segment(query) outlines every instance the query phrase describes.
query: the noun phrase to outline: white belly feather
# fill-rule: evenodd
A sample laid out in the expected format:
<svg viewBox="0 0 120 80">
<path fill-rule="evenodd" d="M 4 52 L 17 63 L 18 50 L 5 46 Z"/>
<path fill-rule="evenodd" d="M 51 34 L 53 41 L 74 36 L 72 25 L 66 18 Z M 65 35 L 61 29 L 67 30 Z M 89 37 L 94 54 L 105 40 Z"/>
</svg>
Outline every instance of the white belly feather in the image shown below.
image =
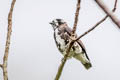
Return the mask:
<svg viewBox="0 0 120 80">
<path fill-rule="evenodd" d="M 66 48 L 65 42 L 64 39 L 61 38 L 59 34 L 58 36 L 58 29 L 56 29 L 55 32 L 56 41 L 59 42 L 57 43 L 61 45 L 60 48 L 61 49 L 64 51 Z"/>
<path fill-rule="evenodd" d="M 63 51 L 62 54 L 65 55 L 66 54 L 66 50 L 68 45 L 65 45 L 65 40 L 60 37 L 60 35 L 58 35 L 58 29 L 55 30 L 55 35 L 57 43 L 61 45 L 60 46 L 59 48 Z M 73 46 L 74 46 L 75 50 L 74 52 L 72 48 L 71 48 L 70 52 L 69 57 L 71 57 L 75 54 L 73 53 L 80 54 L 82 52 L 82 48 L 80 46 L 76 41 Z"/>
</svg>

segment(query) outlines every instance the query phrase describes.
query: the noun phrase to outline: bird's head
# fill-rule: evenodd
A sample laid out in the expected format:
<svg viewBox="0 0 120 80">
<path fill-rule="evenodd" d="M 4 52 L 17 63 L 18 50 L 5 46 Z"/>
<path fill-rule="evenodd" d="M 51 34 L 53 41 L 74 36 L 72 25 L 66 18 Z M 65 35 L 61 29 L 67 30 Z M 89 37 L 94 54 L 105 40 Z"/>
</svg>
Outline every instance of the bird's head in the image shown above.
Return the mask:
<svg viewBox="0 0 120 80">
<path fill-rule="evenodd" d="M 52 26 L 54 30 L 59 27 L 61 27 L 59 26 L 63 24 L 66 23 L 64 20 L 61 19 L 55 19 L 51 22 L 50 23 Z"/>
</svg>

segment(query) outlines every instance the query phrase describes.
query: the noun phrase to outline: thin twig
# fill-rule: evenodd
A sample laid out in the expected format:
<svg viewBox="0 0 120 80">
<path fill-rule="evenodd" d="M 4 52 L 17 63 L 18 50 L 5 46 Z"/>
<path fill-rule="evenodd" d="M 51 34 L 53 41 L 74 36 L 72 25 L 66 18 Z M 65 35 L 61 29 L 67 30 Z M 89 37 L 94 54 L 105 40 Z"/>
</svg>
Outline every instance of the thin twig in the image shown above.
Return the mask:
<svg viewBox="0 0 120 80">
<path fill-rule="evenodd" d="M 80 7 L 81 0 L 78 0 L 77 5 L 75 16 L 73 28 L 72 33 L 74 35 L 76 31 L 78 20 Z"/>
<path fill-rule="evenodd" d="M 62 60 L 61 59 L 61 63 L 58 70 L 57 74 L 55 78 L 55 80 L 59 80 L 60 77 L 63 70 L 65 64 L 67 60 L 67 58 L 70 52 L 70 50 L 75 41 L 73 39 L 69 44 L 67 50 L 66 49 L 66 54 Z M 73 29 L 72 34 L 71 32 L 72 36 L 70 37 L 75 38 L 75 37 L 74 33 L 75 35 L 77 25 L 79 13 L 80 8 L 80 4 L 81 0 L 78 0 L 76 9 L 75 18 Z"/>
<path fill-rule="evenodd" d="M 8 57 L 10 44 L 10 41 L 12 29 L 12 16 L 13 10 L 16 0 L 13 0 L 11 6 L 8 16 L 8 28 L 7 37 L 6 41 L 5 52 L 3 60 L 3 72 L 4 80 L 8 80 L 8 74 L 7 69 Z"/>
<path fill-rule="evenodd" d="M 120 20 L 111 12 L 103 2 L 102 0 L 95 0 L 95 1 L 101 8 L 111 19 L 118 27 L 119 29 L 120 27 Z"/>
<path fill-rule="evenodd" d="M 85 32 L 76 39 L 75 41 L 79 40 L 81 38 L 87 34 L 92 31 L 99 25 L 106 20 L 109 16 L 107 14 L 105 17 L 98 22 L 91 28 L 87 31 Z M 118 0 L 115 0 L 115 2 L 114 7 L 112 11 L 115 12 L 116 11 L 117 1 Z"/>
<path fill-rule="evenodd" d="M 118 0 L 115 0 L 114 9 L 111 11 L 115 12 L 117 8 L 117 4 Z"/>
</svg>

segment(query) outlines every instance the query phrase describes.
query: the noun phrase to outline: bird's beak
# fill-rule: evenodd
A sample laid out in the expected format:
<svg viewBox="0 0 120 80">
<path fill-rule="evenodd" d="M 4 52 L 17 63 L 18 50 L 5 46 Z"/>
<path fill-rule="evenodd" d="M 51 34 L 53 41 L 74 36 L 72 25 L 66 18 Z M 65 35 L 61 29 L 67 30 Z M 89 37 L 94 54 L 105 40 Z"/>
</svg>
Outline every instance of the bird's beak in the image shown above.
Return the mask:
<svg viewBox="0 0 120 80">
<path fill-rule="evenodd" d="M 52 22 L 48 23 L 52 25 L 53 23 Z"/>
</svg>

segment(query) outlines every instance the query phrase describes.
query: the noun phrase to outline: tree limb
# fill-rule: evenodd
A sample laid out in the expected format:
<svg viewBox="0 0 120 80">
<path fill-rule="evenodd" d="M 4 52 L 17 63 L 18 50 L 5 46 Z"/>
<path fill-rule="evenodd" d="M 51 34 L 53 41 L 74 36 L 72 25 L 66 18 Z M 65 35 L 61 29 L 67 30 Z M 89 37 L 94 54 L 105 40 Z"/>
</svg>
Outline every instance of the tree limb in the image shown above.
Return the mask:
<svg viewBox="0 0 120 80">
<path fill-rule="evenodd" d="M 64 57 L 61 61 L 61 63 L 58 70 L 57 74 L 55 78 L 55 80 L 59 80 L 60 77 L 63 70 L 65 64 L 67 60 L 67 58 L 70 52 L 70 50 L 75 41 L 73 39 L 69 44 L 67 50 L 66 51 L 66 55 Z M 80 8 L 80 4 L 81 0 L 78 0 L 76 8 L 75 19 L 73 28 L 72 32 L 72 36 L 70 36 L 74 39 L 75 38 L 75 34 L 78 20 L 79 12 Z"/>
<path fill-rule="evenodd" d="M 72 33 L 74 35 L 76 31 L 78 20 L 80 7 L 81 0 L 78 0 L 77 5 L 75 16 L 73 28 Z"/>
<path fill-rule="evenodd" d="M 8 74 L 7 69 L 8 57 L 10 44 L 10 41 L 12 29 L 12 16 L 13 10 L 16 0 L 13 0 L 11 6 L 8 16 L 8 29 L 6 41 L 5 51 L 3 59 L 3 72 L 4 80 L 8 80 Z"/>
<path fill-rule="evenodd" d="M 111 19 L 118 27 L 119 29 L 120 27 L 120 20 L 111 12 L 103 2 L 102 0 L 95 0 L 95 2 L 100 6 L 98 7 L 102 7 L 101 8 Z"/>
<path fill-rule="evenodd" d="M 87 31 L 85 32 L 76 39 L 75 41 L 79 40 L 81 38 L 87 34 L 92 31 L 99 25 L 106 20 L 109 16 L 107 14 L 105 17 L 98 22 L 91 28 Z M 112 11 L 115 12 L 116 10 L 117 2 L 119 1 L 115 0 L 115 2 L 114 7 Z"/>
</svg>

